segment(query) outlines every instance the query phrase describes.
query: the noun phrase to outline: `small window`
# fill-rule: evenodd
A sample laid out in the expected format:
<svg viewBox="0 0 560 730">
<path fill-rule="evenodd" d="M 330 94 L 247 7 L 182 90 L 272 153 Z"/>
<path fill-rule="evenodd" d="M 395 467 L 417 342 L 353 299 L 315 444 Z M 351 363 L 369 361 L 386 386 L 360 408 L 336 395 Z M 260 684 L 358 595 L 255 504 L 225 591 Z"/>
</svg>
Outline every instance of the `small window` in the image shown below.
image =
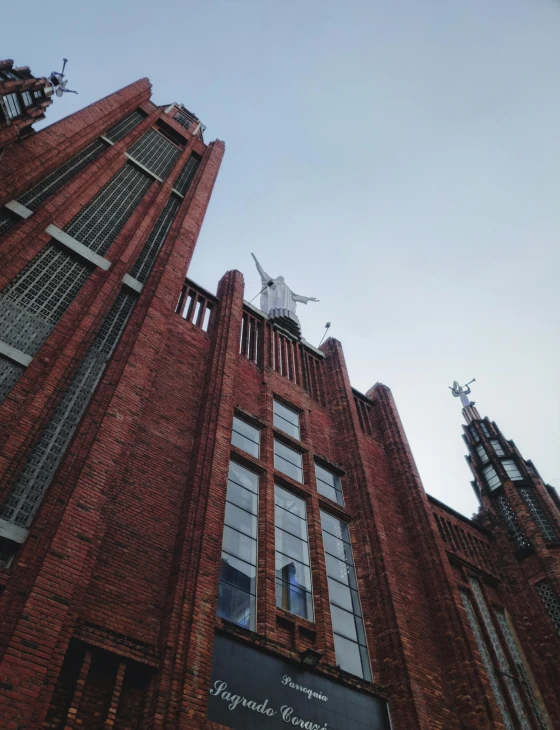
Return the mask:
<svg viewBox="0 0 560 730">
<path fill-rule="evenodd" d="M 21 105 L 19 100 L 17 94 L 13 93 L 12 94 L 8 94 L 2 97 L 6 111 L 7 117 L 11 119 L 15 118 L 21 115 L 22 111 Z"/>
<path fill-rule="evenodd" d="M 275 427 L 295 438 L 300 440 L 299 414 L 283 405 L 278 401 L 274 399 L 274 415 L 273 422 Z"/>
<path fill-rule="evenodd" d="M 232 436 L 231 441 L 233 445 L 255 457 L 259 458 L 260 438 L 260 431 L 246 422 L 234 415 L 233 423 Z"/>
<path fill-rule="evenodd" d="M 482 431 L 485 436 L 488 437 L 490 436 L 488 429 L 485 423 L 481 421 L 480 426 Z"/>
<path fill-rule="evenodd" d="M 331 499 L 341 505 L 344 505 L 341 483 L 339 476 L 316 463 L 315 464 L 317 485 L 317 489 L 319 493 Z"/>
<path fill-rule="evenodd" d="M 31 92 L 27 91 L 23 91 L 21 94 L 22 99 L 25 107 L 29 107 L 29 106 L 33 105 L 33 98 Z"/>
<path fill-rule="evenodd" d="M 500 479 L 492 465 L 487 465 L 489 466 L 484 467 L 483 471 L 485 479 L 490 490 L 494 490 L 501 485 Z"/>
<path fill-rule="evenodd" d="M 491 439 L 490 442 L 497 456 L 504 456 L 504 452 L 500 443 L 497 439 Z"/>
<path fill-rule="evenodd" d="M 42 99 L 43 97 L 43 92 L 40 88 L 40 90 L 37 90 L 33 91 L 33 97 L 36 99 Z"/>
<path fill-rule="evenodd" d="M 469 429 L 470 433 L 474 443 L 479 443 L 480 439 L 475 426 L 470 424 Z"/>
<path fill-rule="evenodd" d="M 513 460 L 506 459 L 501 462 L 509 478 L 513 481 L 523 480 L 523 478 L 517 466 Z"/>
<path fill-rule="evenodd" d="M 274 468 L 287 475 L 298 482 L 303 482 L 302 473 L 302 455 L 298 452 L 286 446 L 281 442 L 275 439 L 274 442 Z"/>
<path fill-rule="evenodd" d="M 488 456 L 482 444 L 480 444 L 476 447 L 476 451 L 478 455 L 482 462 L 482 463 L 486 463 L 487 462 L 489 457 Z"/>
</svg>

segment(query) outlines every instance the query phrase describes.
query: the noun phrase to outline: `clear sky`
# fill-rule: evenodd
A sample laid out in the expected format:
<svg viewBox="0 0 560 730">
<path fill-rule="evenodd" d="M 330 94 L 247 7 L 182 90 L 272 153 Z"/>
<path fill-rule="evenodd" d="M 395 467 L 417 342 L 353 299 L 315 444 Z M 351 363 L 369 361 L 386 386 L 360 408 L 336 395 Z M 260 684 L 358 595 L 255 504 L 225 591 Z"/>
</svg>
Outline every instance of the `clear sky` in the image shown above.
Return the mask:
<svg viewBox="0 0 560 730">
<path fill-rule="evenodd" d="M 145 75 L 152 79 L 155 103 L 182 102 L 207 124 L 206 139 L 225 139 L 226 155 L 189 275 L 212 292 L 224 271 L 235 267 L 245 273 L 248 300 L 259 291 L 259 279 L 249 254 L 253 250 L 271 275 L 283 274 L 294 291 L 322 300 L 299 310 L 306 339 L 317 345 L 328 319 L 332 335 L 342 341 L 353 386 L 364 392 L 378 380 L 392 387 L 426 490 L 468 516 L 476 508 L 462 444 L 460 403 L 447 390 L 452 381 L 477 379 L 472 395 L 482 413 L 495 420 L 550 483 L 560 487 L 559 351 L 560 115 L 560 3 L 553 0 L 220 0 L 100 0 L 85 2 L 31 0 L 3 8 L 2 54 L 40 75 L 60 68 L 62 55 L 68 57 L 69 86 L 80 92 L 56 101 L 47 114 L 50 123 Z"/>
</svg>

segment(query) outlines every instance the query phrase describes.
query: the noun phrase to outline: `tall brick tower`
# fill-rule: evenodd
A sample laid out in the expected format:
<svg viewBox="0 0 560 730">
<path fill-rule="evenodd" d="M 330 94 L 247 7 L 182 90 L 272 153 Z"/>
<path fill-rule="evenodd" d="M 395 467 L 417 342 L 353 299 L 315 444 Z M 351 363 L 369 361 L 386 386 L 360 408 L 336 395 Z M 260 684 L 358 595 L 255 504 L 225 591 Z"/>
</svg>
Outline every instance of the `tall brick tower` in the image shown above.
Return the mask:
<svg viewBox="0 0 560 730">
<path fill-rule="evenodd" d="M 181 104 L 153 105 L 148 80 L 142 80 L 13 146 L 1 158 L 0 269 L 0 545 L 1 549 L 0 726 L 12 730 L 101 730 L 277 730 L 288 726 L 312 730 L 551 730 L 560 714 L 556 661 L 560 645 L 554 623 L 558 588 L 553 535 L 539 537 L 534 504 L 540 504 L 551 530 L 557 530 L 557 508 L 538 478 L 489 423 L 470 413 L 467 439 L 485 510 L 473 522 L 424 493 L 390 389 L 377 383 L 365 396 L 351 387 L 340 342 L 330 339 L 318 350 L 275 318 L 245 302 L 242 274 L 227 271 L 213 295 L 185 277 L 223 155 L 223 142 L 204 143 L 200 121 Z M 484 446 L 528 543 L 518 544 L 498 504 L 478 443 Z M 532 491 L 527 502 L 507 469 L 510 455 Z M 503 453 L 491 452 L 493 438 L 501 443 Z"/>
<path fill-rule="evenodd" d="M 52 102 L 53 87 L 46 77 L 35 78 L 28 67 L 20 67 L 14 68 L 12 59 L 0 61 L 0 156 L 8 145 L 33 133 L 33 124 L 44 118 L 46 109 Z"/>
</svg>

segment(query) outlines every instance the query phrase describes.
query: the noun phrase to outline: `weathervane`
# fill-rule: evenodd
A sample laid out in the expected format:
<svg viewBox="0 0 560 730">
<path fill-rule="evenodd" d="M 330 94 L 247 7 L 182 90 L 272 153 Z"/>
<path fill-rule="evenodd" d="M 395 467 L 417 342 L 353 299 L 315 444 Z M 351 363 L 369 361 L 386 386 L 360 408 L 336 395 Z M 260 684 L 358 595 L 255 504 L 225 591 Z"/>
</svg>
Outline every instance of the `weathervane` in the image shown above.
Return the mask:
<svg viewBox="0 0 560 730">
<path fill-rule="evenodd" d="M 464 408 L 465 407 L 471 407 L 475 405 L 475 402 L 471 401 L 467 396 L 471 393 L 470 384 L 477 381 L 474 378 L 463 386 L 459 385 L 458 381 L 454 381 L 453 386 L 448 386 L 452 393 L 453 397 L 459 397 Z"/>
<path fill-rule="evenodd" d="M 66 88 L 68 81 L 64 79 L 64 72 L 68 59 L 63 58 L 63 66 L 61 72 L 52 72 L 49 77 L 50 82 L 57 96 L 60 97 L 65 93 L 72 93 L 77 94 L 77 91 L 71 90 Z"/>
</svg>

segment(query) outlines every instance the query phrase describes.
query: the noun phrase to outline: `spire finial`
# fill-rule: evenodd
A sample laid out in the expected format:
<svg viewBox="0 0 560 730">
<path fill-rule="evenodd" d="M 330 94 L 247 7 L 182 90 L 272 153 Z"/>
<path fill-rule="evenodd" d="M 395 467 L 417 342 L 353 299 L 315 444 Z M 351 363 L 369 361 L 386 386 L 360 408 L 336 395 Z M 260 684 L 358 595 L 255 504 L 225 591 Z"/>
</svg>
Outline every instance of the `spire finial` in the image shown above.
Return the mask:
<svg viewBox="0 0 560 730">
<path fill-rule="evenodd" d="M 454 381 L 453 386 L 448 386 L 452 393 L 453 397 L 459 397 L 464 408 L 471 407 L 476 404 L 467 397 L 471 393 L 470 384 L 477 381 L 473 378 L 472 380 L 462 386 L 459 385 L 458 381 Z"/>
</svg>

